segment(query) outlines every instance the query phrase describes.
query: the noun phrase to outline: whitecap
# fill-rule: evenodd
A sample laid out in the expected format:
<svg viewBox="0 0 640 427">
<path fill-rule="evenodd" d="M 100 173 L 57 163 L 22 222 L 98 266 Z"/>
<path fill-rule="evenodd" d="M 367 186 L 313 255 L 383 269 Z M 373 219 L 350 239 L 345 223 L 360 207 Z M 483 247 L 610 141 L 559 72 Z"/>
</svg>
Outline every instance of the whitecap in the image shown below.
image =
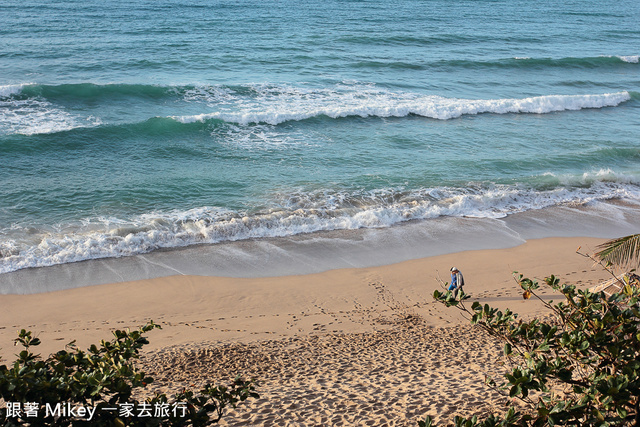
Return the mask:
<svg viewBox="0 0 640 427">
<path fill-rule="evenodd" d="M 404 117 L 413 115 L 442 120 L 454 119 L 465 115 L 523 113 L 543 114 L 562 111 L 600 108 L 616 106 L 631 99 L 628 91 L 600 94 L 570 95 L 547 95 L 524 98 L 490 99 L 463 99 L 413 93 L 395 92 L 359 85 L 357 86 L 338 86 L 333 89 L 306 90 L 287 87 L 252 87 L 257 98 L 246 98 L 226 106 L 217 106 L 216 111 L 188 116 L 170 116 L 181 123 L 204 122 L 215 119 L 244 126 L 256 124 L 276 125 L 290 121 L 297 121 L 320 117 L 341 118 L 352 116 L 365 117 Z"/>
<path fill-rule="evenodd" d="M 640 56 L 638 55 L 632 55 L 630 56 L 616 56 L 620 59 L 625 62 L 630 63 L 639 63 L 640 61 Z"/>
<path fill-rule="evenodd" d="M 9 97 L 13 95 L 19 94 L 21 93 L 24 86 L 27 86 L 31 84 L 25 83 L 25 84 L 5 85 L 0 85 L 0 98 Z"/>
<path fill-rule="evenodd" d="M 43 99 L 36 98 L 24 99 L 16 99 L 6 98 L 0 102 L 0 133 L 30 135 L 54 133 L 71 130 L 76 128 L 93 127 L 101 124 L 101 120 L 93 116 L 83 118 L 73 114 Z"/>
</svg>

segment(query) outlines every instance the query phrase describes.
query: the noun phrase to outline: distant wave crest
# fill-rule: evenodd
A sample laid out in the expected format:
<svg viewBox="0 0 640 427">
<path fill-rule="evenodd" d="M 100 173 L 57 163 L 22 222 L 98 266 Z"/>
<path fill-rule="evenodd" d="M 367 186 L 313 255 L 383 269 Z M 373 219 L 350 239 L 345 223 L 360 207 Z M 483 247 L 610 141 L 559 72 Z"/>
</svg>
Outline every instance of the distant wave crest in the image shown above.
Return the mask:
<svg viewBox="0 0 640 427">
<path fill-rule="evenodd" d="M 633 98 L 628 91 L 600 94 L 548 95 L 520 98 L 486 99 L 472 99 L 450 98 L 430 94 L 387 90 L 368 83 L 343 83 L 321 88 L 310 88 L 285 85 L 253 84 L 234 86 L 208 85 L 196 86 L 108 85 L 102 86 L 90 84 L 51 86 L 32 84 L 0 86 L 0 134 L 17 134 L 30 135 L 63 132 L 79 128 L 89 128 L 102 125 L 117 126 L 129 126 L 133 123 L 106 123 L 99 117 L 87 113 L 86 100 L 90 100 L 95 115 L 101 110 L 94 106 L 104 98 L 111 103 L 114 97 L 121 103 L 149 102 L 150 99 L 159 100 L 163 106 L 172 105 L 179 111 L 205 111 L 201 113 L 147 118 L 145 122 L 157 124 L 153 119 L 170 120 L 184 124 L 215 120 L 241 126 L 260 124 L 277 125 L 281 123 L 319 118 L 374 117 L 378 118 L 417 116 L 441 120 L 455 119 L 465 115 L 523 113 L 543 114 L 563 111 L 615 107 Z"/>
<path fill-rule="evenodd" d="M 457 118 L 466 115 L 473 115 L 485 113 L 503 114 L 512 113 L 531 113 L 542 114 L 563 111 L 616 106 L 632 98 L 627 91 L 622 92 L 593 95 L 552 95 L 515 99 L 496 99 L 482 100 L 447 98 L 436 96 L 370 90 L 353 93 L 333 92 L 319 92 L 313 97 L 291 94 L 252 105 L 245 105 L 241 111 L 220 111 L 188 116 L 173 116 L 174 119 L 182 123 L 202 122 L 213 119 L 245 125 L 255 123 L 264 123 L 275 125 L 290 121 L 297 121 L 324 116 L 335 119 L 352 116 L 367 117 L 404 117 L 413 115 L 442 120 Z"/>
<path fill-rule="evenodd" d="M 27 84 L 5 85 L 0 85 L 0 99 L 21 93 L 24 87 L 29 85 L 31 84 L 25 83 Z"/>
<path fill-rule="evenodd" d="M 434 68 L 451 70 L 453 73 L 457 68 L 468 69 L 511 69 L 515 70 L 540 69 L 600 69 L 615 68 L 632 64 L 637 64 L 639 61 L 639 55 L 600 55 L 602 56 L 584 57 L 558 57 L 560 58 L 545 57 L 515 56 L 511 58 L 469 59 L 463 57 L 454 59 L 441 60 L 428 63 L 422 64 L 422 68 Z M 394 64 L 387 64 L 388 67 Z"/>
<path fill-rule="evenodd" d="M 41 96 L 31 96 L 29 91 L 40 86 L 32 84 L 21 84 L 17 85 L 0 86 L 0 134 L 15 134 L 28 135 L 47 134 L 67 131 L 78 128 L 94 127 L 101 124 L 101 120 L 93 116 L 84 116 L 68 111 L 63 107 L 52 102 Z"/>
<path fill-rule="evenodd" d="M 617 58 L 618 58 L 624 62 L 631 63 L 636 63 L 636 64 L 640 62 L 640 56 L 638 55 L 632 55 L 630 56 L 617 56 Z"/>
</svg>

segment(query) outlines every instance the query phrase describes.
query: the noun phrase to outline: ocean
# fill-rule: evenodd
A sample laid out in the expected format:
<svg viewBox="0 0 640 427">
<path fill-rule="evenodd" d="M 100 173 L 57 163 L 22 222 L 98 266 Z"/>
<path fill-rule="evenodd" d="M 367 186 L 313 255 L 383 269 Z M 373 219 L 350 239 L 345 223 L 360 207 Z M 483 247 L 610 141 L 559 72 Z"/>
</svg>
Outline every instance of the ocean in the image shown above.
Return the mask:
<svg viewBox="0 0 640 427">
<path fill-rule="evenodd" d="M 320 238 L 329 255 L 347 239 L 357 240 L 376 234 L 378 247 L 399 248 L 421 235 L 438 236 L 422 246 L 433 252 L 465 249 L 476 224 L 494 225 L 474 247 L 489 247 L 494 230 L 526 216 L 533 225 L 542 221 L 562 236 L 565 229 L 594 216 L 616 228 L 603 234 L 636 230 L 640 203 L 640 2 L 481 0 L 311 1 L 97 1 L 93 0 L 50 2 L 29 0 L 0 3 L 0 293 L 34 292 L 67 286 L 68 276 L 54 280 L 52 287 L 31 289 L 17 273 L 29 271 L 44 277 L 80 261 L 109 260 L 108 270 L 122 278 L 147 276 L 128 273 L 132 262 L 147 254 L 188 258 L 179 248 L 193 248 L 219 258 L 201 263 L 221 266 L 208 274 L 248 275 L 242 260 L 256 247 L 270 242 L 253 266 L 252 275 L 302 271 L 268 268 L 275 260 L 287 267 L 302 243 Z M 304 268 L 343 266 L 305 254 Z M 393 250 L 394 255 L 377 263 L 425 255 L 425 251 Z M 573 234 L 599 234 L 597 220 L 589 230 L 575 229 Z M 363 248 L 362 263 L 350 260 L 344 266 L 365 264 L 371 255 Z M 235 254 L 235 271 L 226 271 L 230 254 Z M 545 232 L 514 233 L 533 239 Z M 74 286 L 83 284 L 92 273 L 84 273 Z M 467 238 L 447 237 L 466 229 Z M 352 255 L 356 251 L 350 243 L 341 250 Z M 275 247 L 286 255 L 264 255 Z M 192 261 L 187 273 L 202 272 Z"/>
</svg>

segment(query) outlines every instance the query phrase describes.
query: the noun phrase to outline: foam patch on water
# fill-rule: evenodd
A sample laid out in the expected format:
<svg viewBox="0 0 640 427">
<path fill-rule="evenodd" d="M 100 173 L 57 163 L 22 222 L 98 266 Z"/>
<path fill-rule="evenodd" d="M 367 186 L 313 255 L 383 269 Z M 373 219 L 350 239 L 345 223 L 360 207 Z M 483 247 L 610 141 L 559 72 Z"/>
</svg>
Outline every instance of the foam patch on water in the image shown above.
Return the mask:
<svg viewBox="0 0 640 427">
<path fill-rule="evenodd" d="M 640 56 L 638 55 L 602 55 L 599 57 L 604 58 L 616 58 L 624 62 L 629 63 L 639 63 L 640 61 Z"/>
<path fill-rule="evenodd" d="M 422 220 L 439 217 L 503 218 L 510 214 L 566 204 L 573 206 L 614 198 L 640 200 L 640 177 L 621 174 L 605 169 L 573 176 L 548 174 L 541 178 L 548 180 L 550 188 L 543 190 L 518 185 L 470 184 L 465 188 L 444 187 L 407 191 L 401 188 L 364 191 L 339 192 L 327 190 L 307 192 L 302 189 L 272 195 L 272 208 L 254 212 L 235 212 L 216 208 L 204 207 L 185 211 L 155 212 L 128 219 L 116 218 L 88 218 L 80 224 L 54 227 L 55 231 L 39 231 L 18 226 L 0 231 L 0 274 L 30 267 L 36 267 L 109 257 L 121 257 L 150 252 L 157 249 L 258 238 L 289 236 L 320 231 L 388 227 L 411 220 Z"/>
<path fill-rule="evenodd" d="M 640 61 L 640 56 L 638 55 L 633 55 L 629 56 L 616 56 L 624 62 L 631 63 L 639 63 Z"/>
<path fill-rule="evenodd" d="M 20 94 L 22 91 L 23 87 L 31 85 L 27 83 L 26 84 L 6 85 L 0 85 L 0 99 L 5 97 L 9 97 L 13 95 Z"/>
<path fill-rule="evenodd" d="M 454 119 L 465 115 L 523 113 L 543 114 L 562 111 L 613 107 L 631 99 L 630 94 L 626 91 L 614 93 L 578 95 L 550 95 L 517 99 L 460 99 L 414 93 L 394 92 L 376 88 L 371 85 L 340 85 L 330 89 L 305 89 L 282 86 L 258 86 L 247 87 L 246 94 L 234 94 L 225 92 L 223 99 L 218 94 L 220 88 L 214 87 L 210 90 L 201 87 L 198 97 L 190 96 L 189 100 L 198 99 L 217 111 L 194 115 L 171 117 L 182 123 L 203 122 L 214 119 L 240 125 L 261 124 L 277 125 L 289 121 L 297 121 L 320 117 L 327 117 L 335 119 L 352 116 L 365 117 L 404 117 L 413 115 L 442 120 Z"/>
<path fill-rule="evenodd" d="M 585 187 L 595 185 L 597 186 L 627 184 L 636 185 L 640 185 L 640 177 L 636 175 L 619 173 L 608 168 L 606 169 L 599 169 L 598 171 L 586 172 L 580 175 L 570 175 L 572 174 L 557 175 L 551 172 L 544 173 L 545 176 L 553 177 L 557 180 L 556 184 L 564 186 L 580 186 Z"/>
<path fill-rule="evenodd" d="M 14 134 L 31 135 L 52 133 L 71 130 L 76 128 L 91 127 L 101 124 L 100 120 L 94 116 L 80 117 L 65 110 L 40 97 L 32 98 L 24 98 L 19 96 L 26 85 L 0 86 L 0 134 Z"/>
<path fill-rule="evenodd" d="M 227 126 L 213 131 L 211 135 L 217 135 L 221 133 L 225 136 L 222 143 L 240 148 L 253 150 L 258 149 L 286 149 L 293 146 L 310 145 L 309 141 L 309 130 L 306 135 L 301 131 L 285 132 L 279 132 L 273 126 L 263 125 L 257 125 L 249 127 L 236 125 L 230 122 Z"/>
</svg>

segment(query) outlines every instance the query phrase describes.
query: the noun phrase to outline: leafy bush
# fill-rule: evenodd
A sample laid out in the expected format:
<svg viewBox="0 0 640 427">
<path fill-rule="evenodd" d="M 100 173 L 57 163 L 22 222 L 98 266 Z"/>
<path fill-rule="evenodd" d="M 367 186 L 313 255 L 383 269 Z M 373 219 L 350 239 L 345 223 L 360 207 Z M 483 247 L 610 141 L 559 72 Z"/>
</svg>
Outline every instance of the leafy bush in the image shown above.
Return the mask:
<svg viewBox="0 0 640 427">
<path fill-rule="evenodd" d="M 24 347 L 11 367 L 0 365 L 0 397 L 6 402 L 6 407 L 0 410 L 2 425 L 65 426 L 71 425 L 112 426 L 201 426 L 219 422 L 224 413 L 225 409 L 251 397 L 257 397 L 254 381 L 245 381 L 238 377 L 228 386 L 214 386 L 208 385 L 197 393 L 185 390 L 170 400 L 165 394 L 158 394 L 144 402 L 137 401 L 134 394 L 154 380 L 137 369 L 133 362 L 139 358 L 139 351 L 148 341 L 144 333 L 160 326 L 151 322 L 135 331 L 118 330 L 113 333 L 115 338 L 110 341 L 102 341 L 100 346 L 93 345 L 85 352 L 78 349 L 73 341 L 66 348 L 44 359 L 31 352 L 31 347 L 39 345 L 41 341 L 23 328 L 15 341 Z"/>
<path fill-rule="evenodd" d="M 454 417 L 454 424 L 459 427 L 520 426 L 544 426 L 563 425 L 586 426 L 640 426 L 640 312 L 638 308 L 640 293 L 638 287 L 625 283 L 621 292 L 608 297 L 604 294 L 578 290 L 572 285 L 560 284 L 559 279 L 553 276 L 545 279 L 546 285 L 563 294 L 565 300 L 556 304 L 542 300 L 535 292 L 539 287 L 537 282 L 517 274 L 516 280 L 524 292 L 523 298 L 537 297 L 551 312 L 550 321 L 536 319 L 524 321 L 509 310 L 503 312 L 489 306 L 474 302 L 469 309 L 465 306 L 466 294 L 457 301 L 450 292 L 434 291 L 434 298 L 448 307 L 456 307 L 466 314 L 470 321 L 504 342 L 504 353 L 511 365 L 511 369 L 500 383 L 490 379 L 488 385 L 502 391 L 512 399 L 518 399 L 524 404 L 519 407 L 511 406 L 503 416 L 492 415 L 486 419 Z M 433 425 L 432 418 L 419 422 L 420 427 L 427 427 Z"/>
</svg>

